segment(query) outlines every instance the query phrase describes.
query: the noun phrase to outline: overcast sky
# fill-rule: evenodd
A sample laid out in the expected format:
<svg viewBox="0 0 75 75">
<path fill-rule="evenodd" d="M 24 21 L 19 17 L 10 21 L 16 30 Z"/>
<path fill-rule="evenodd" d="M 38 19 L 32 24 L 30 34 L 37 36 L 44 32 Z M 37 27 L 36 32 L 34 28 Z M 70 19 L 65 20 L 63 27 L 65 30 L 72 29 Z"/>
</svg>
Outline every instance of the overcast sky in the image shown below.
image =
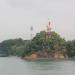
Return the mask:
<svg viewBox="0 0 75 75">
<path fill-rule="evenodd" d="M 51 21 L 51 24 L 52 30 L 56 31 L 58 33 L 63 37 L 68 40 L 70 39 L 72 39 L 70 40 L 75 39 L 75 0 L 0 0 L 0 41 L 6 40 L 9 39 L 19 38 L 28 39 L 30 38 L 30 26 L 34 25 L 34 29 L 33 34 L 35 34 L 40 31 L 45 29 L 46 26 L 48 22 L 48 17 Z"/>
</svg>

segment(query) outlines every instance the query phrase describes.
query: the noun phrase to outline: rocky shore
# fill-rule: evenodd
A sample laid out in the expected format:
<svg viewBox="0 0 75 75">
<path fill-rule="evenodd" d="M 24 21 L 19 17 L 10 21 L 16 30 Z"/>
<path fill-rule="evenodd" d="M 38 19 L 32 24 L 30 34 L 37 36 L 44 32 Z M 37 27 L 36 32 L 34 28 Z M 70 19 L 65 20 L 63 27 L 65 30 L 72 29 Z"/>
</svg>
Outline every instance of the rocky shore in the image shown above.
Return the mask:
<svg viewBox="0 0 75 75">
<path fill-rule="evenodd" d="M 28 60 L 35 60 L 48 59 L 52 60 L 55 59 L 53 60 L 60 59 L 68 59 L 69 58 L 68 55 L 61 52 L 54 52 L 52 53 L 34 53 L 27 55 L 24 57 L 23 58 L 23 59 Z"/>
</svg>

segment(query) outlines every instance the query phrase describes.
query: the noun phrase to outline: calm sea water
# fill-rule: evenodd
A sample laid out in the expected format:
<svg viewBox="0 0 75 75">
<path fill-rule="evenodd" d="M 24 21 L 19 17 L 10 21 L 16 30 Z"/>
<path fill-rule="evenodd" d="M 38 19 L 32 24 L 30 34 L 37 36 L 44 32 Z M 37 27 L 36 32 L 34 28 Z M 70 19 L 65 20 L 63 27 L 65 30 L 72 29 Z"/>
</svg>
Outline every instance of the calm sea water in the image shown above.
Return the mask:
<svg viewBox="0 0 75 75">
<path fill-rule="evenodd" d="M 26 61 L 21 59 L 17 57 L 0 57 L 0 75 L 75 75 L 75 61 L 73 60 L 59 61 L 49 61 L 45 60 L 41 61 Z"/>
</svg>

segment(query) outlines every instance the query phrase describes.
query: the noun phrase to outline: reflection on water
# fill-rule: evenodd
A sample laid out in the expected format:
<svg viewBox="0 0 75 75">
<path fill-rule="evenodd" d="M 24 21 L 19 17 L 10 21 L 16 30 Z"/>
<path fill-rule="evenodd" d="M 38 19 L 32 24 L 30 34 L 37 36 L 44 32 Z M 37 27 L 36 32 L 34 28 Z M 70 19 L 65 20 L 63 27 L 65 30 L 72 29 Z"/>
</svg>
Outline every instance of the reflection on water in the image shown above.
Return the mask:
<svg viewBox="0 0 75 75">
<path fill-rule="evenodd" d="M 73 60 L 69 60 L 63 61 L 65 60 L 61 61 L 46 61 L 48 60 L 40 61 L 29 61 L 21 60 L 20 58 L 14 57 L 8 57 L 2 58 L 1 56 L 0 61 L 0 75 L 75 75 L 75 61 Z"/>
</svg>

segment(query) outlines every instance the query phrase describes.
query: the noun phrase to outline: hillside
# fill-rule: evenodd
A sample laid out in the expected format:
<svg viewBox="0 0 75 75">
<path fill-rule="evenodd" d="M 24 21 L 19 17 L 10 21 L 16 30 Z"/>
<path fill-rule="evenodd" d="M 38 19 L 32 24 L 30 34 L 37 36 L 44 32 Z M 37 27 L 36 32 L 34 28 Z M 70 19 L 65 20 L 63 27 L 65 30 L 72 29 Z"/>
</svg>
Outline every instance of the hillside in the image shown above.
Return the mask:
<svg viewBox="0 0 75 75">
<path fill-rule="evenodd" d="M 18 39 L 14 39 L 6 40 L 1 43 L 0 44 L 0 52 L 3 52 L 1 53 L 0 54 L 4 53 L 8 55 L 18 56 L 26 58 L 29 57 L 34 57 L 35 58 L 36 57 L 41 58 L 39 57 L 44 58 L 42 57 L 47 58 L 53 58 L 51 57 L 59 58 L 63 58 L 70 57 L 70 58 L 75 56 L 75 40 L 69 41 L 67 41 L 58 34 L 55 32 L 53 30 L 49 36 L 46 36 L 46 32 L 44 31 L 39 32 L 41 33 L 37 33 L 35 37 L 31 40 L 24 40 L 20 38 Z"/>
</svg>

